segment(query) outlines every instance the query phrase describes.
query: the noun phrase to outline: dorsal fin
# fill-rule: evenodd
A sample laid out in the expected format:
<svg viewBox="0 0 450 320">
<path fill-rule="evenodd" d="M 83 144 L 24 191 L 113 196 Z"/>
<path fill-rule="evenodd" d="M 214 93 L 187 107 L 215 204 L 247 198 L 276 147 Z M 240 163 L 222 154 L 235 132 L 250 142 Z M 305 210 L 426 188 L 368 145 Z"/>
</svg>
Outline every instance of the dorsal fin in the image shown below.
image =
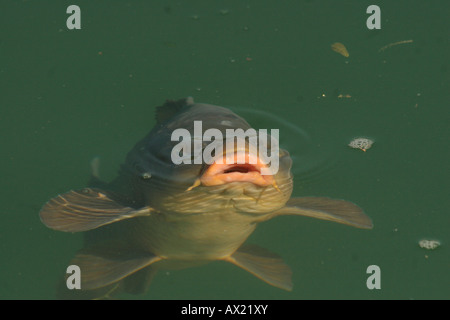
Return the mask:
<svg viewBox="0 0 450 320">
<path fill-rule="evenodd" d="M 194 104 L 194 101 L 192 97 L 182 98 L 184 99 L 174 100 L 166 100 L 165 104 L 156 108 L 156 110 L 155 114 L 157 123 L 160 124 L 164 123 L 175 115 L 184 107 L 188 105 Z"/>
</svg>

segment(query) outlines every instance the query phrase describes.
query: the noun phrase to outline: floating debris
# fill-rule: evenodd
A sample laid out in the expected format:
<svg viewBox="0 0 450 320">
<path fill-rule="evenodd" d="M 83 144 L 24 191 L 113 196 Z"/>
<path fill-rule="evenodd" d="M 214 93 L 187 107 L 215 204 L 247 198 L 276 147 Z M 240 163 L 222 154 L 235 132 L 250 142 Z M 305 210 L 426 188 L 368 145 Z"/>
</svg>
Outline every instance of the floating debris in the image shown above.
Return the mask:
<svg viewBox="0 0 450 320">
<path fill-rule="evenodd" d="M 349 57 L 349 54 L 345 46 L 341 43 L 337 42 L 338 43 L 333 43 L 331 46 L 332 50 L 344 56 L 345 57 Z"/>
<path fill-rule="evenodd" d="M 349 94 L 340 94 L 339 93 L 338 98 L 342 99 L 343 98 L 348 98 L 346 99 L 351 98 L 353 97 Z"/>
<path fill-rule="evenodd" d="M 442 244 L 437 240 L 430 240 L 424 239 L 419 241 L 419 246 L 422 248 L 429 250 L 433 250 L 440 246 Z"/>
<path fill-rule="evenodd" d="M 146 172 L 142 174 L 141 177 L 146 180 L 151 178 L 152 177 L 151 173 L 147 172 Z"/>
<path fill-rule="evenodd" d="M 392 43 L 391 43 L 379 49 L 379 52 L 382 52 L 387 49 L 393 46 L 394 46 L 402 44 L 411 43 L 414 41 L 412 40 L 402 40 L 404 41 L 400 41 Z"/>
<path fill-rule="evenodd" d="M 366 152 L 366 150 L 370 149 L 372 145 L 374 142 L 373 140 L 366 138 L 360 137 L 352 140 L 348 145 L 350 147 L 355 149 L 359 149 L 365 152 Z"/>
</svg>

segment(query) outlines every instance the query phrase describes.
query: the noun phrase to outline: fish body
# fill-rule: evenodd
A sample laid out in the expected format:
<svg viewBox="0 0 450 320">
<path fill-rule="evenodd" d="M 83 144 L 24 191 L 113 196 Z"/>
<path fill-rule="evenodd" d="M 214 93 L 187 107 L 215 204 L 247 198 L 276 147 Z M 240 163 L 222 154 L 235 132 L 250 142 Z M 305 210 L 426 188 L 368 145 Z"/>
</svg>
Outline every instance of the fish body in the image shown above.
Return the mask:
<svg viewBox="0 0 450 320">
<path fill-rule="evenodd" d="M 73 190 L 52 199 L 42 207 L 40 217 L 44 224 L 56 230 L 71 232 L 86 231 L 85 245 L 77 254 L 71 263 L 79 266 L 81 270 L 81 290 L 88 298 L 108 297 L 112 292 L 125 291 L 133 293 L 144 293 L 158 269 L 182 268 L 218 260 L 230 262 L 248 271 L 271 285 L 287 290 L 292 290 L 291 271 L 279 256 L 259 247 L 245 243 L 258 224 L 279 215 L 300 215 L 338 222 L 361 228 L 372 228 L 372 222 L 358 206 L 347 201 L 318 197 L 292 198 L 293 182 L 291 171 L 292 160 L 286 150 L 278 150 L 279 168 L 268 175 L 262 175 L 263 170 L 270 170 L 269 164 L 250 148 L 250 143 L 231 147 L 225 143 L 223 148 L 214 154 L 214 161 L 209 164 L 193 161 L 189 163 L 174 164 L 172 152 L 179 142 L 172 139 L 173 131 L 182 128 L 194 138 L 192 144 L 198 143 L 195 121 L 201 121 L 204 130 L 215 129 L 226 137 L 227 129 L 250 130 L 251 126 L 242 118 L 228 109 L 207 104 L 198 104 L 189 98 L 176 101 L 170 101 L 156 110 L 157 125 L 128 154 L 117 178 L 110 183 L 103 183 L 95 173 L 90 187 L 80 190 Z M 221 163 L 227 157 L 237 159 L 240 153 L 246 158 L 244 163 Z M 209 141 L 201 141 L 202 151 L 208 147 Z"/>
</svg>

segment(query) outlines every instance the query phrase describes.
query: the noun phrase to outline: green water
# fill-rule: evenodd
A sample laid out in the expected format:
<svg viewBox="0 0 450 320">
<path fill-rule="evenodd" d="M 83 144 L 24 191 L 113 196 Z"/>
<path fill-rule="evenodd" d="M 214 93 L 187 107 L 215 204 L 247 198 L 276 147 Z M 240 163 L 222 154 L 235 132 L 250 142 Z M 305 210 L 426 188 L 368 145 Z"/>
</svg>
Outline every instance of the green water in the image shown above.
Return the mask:
<svg viewBox="0 0 450 320">
<path fill-rule="evenodd" d="M 374 230 L 361 230 L 329 222 L 293 216 L 280 217 L 260 225 L 249 240 L 280 254 L 293 271 L 294 291 L 287 292 L 270 286 L 244 271 L 222 261 L 201 267 L 158 274 L 146 295 L 122 298 L 164 299 L 450 299 L 449 177 L 449 89 L 450 25 L 448 17 L 450 2 L 442 1 L 293 1 L 80 1 L 3 1 L 0 5 L 0 137 L 2 174 L 0 184 L 0 299 L 53 299 L 56 284 L 76 251 L 81 247 L 82 235 L 52 231 L 40 223 L 38 212 L 43 204 L 58 193 L 85 186 L 89 173 L 89 162 L 95 155 L 102 158 L 101 174 L 106 179 L 113 179 L 128 150 L 154 125 L 153 107 L 162 104 L 166 99 L 193 96 L 195 100 L 245 110 L 245 117 L 254 127 L 279 128 L 281 144 L 287 147 L 294 157 L 295 196 L 313 195 L 347 199 L 360 205 L 373 220 Z M 377 3 L 381 8 L 382 30 L 372 31 L 366 28 L 366 7 Z M 72 3 L 81 7 L 81 30 L 68 30 L 66 9 Z M 354 136 L 369 136 L 377 142 L 366 153 L 345 146 Z M 377 264 L 381 271 L 381 289 L 368 290 L 366 268 Z M 423 238 L 440 240 L 441 246 L 435 250 L 421 249 L 417 242 Z M 351 55 L 347 58 L 330 49 L 333 42 L 344 43 Z M 414 42 L 396 45 L 379 52 L 381 47 L 404 39 Z M 256 111 L 277 115 L 280 120 L 261 117 Z M 348 94 L 352 98 L 338 98 L 339 94 Z"/>
</svg>

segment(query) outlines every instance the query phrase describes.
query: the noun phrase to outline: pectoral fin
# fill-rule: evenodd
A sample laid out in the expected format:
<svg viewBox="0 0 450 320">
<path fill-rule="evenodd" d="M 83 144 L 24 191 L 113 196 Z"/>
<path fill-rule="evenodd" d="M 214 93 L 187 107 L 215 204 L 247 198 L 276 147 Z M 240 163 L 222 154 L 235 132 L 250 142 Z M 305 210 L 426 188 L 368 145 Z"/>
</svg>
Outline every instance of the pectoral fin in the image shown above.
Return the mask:
<svg viewBox="0 0 450 320">
<path fill-rule="evenodd" d="M 124 289 L 127 293 L 134 294 L 142 294 L 146 292 L 152 281 L 157 272 L 157 269 L 150 265 L 150 266 L 144 268 L 129 276 L 124 280 L 125 284 L 125 289 Z"/>
<path fill-rule="evenodd" d="M 301 198 L 292 198 L 287 202 L 286 206 L 274 213 L 277 215 L 299 215 L 311 217 L 319 219 L 332 221 L 360 228 L 369 229 L 373 227 L 372 221 L 368 216 L 364 214 L 362 209 L 353 203 L 347 201 L 334 199 L 323 197 L 305 197 Z"/>
<path fill-rule="evenodd" d="M 287 266 L 279 256 L 255 245 L 244 245 L 233 254 L 225 259 L 224 260 L 232 263 L 246 270 L 267 283 L 276 287 L 289 291 L 291 291 L 293 286 L 291 279 L 292 272 L 289 266 Z"/>
<path fill-rule="evenodd" d="M 61 231 L 74 232 L 86 231 L 121 220 L 141 216 L 150 215 L 153 209 L 146 207 L 137 210 L 129 207 L 124 206 L 117 202 L 106 192 L 99 189 L 86 188 L 81 190 L 73 190 L 52 199 L 44 205 L 40 212 L 41 221 L 50 228 Z"/>
<path fill-rule="evenodd" d="M 150 253 L 140 254 L 134 254 L 125 250 L 121 253 L 114 253 L 114 255 L 108 255 L 103 252 L 99 255 L 95 253 L 83 252 L 78 253 L 72 261 L 71 263 L 80 267 L 81 275 L 81 290 L 91 290 L 107 286 L 120 280 L 162 259 L 161 258 Z"/>
</svg>

